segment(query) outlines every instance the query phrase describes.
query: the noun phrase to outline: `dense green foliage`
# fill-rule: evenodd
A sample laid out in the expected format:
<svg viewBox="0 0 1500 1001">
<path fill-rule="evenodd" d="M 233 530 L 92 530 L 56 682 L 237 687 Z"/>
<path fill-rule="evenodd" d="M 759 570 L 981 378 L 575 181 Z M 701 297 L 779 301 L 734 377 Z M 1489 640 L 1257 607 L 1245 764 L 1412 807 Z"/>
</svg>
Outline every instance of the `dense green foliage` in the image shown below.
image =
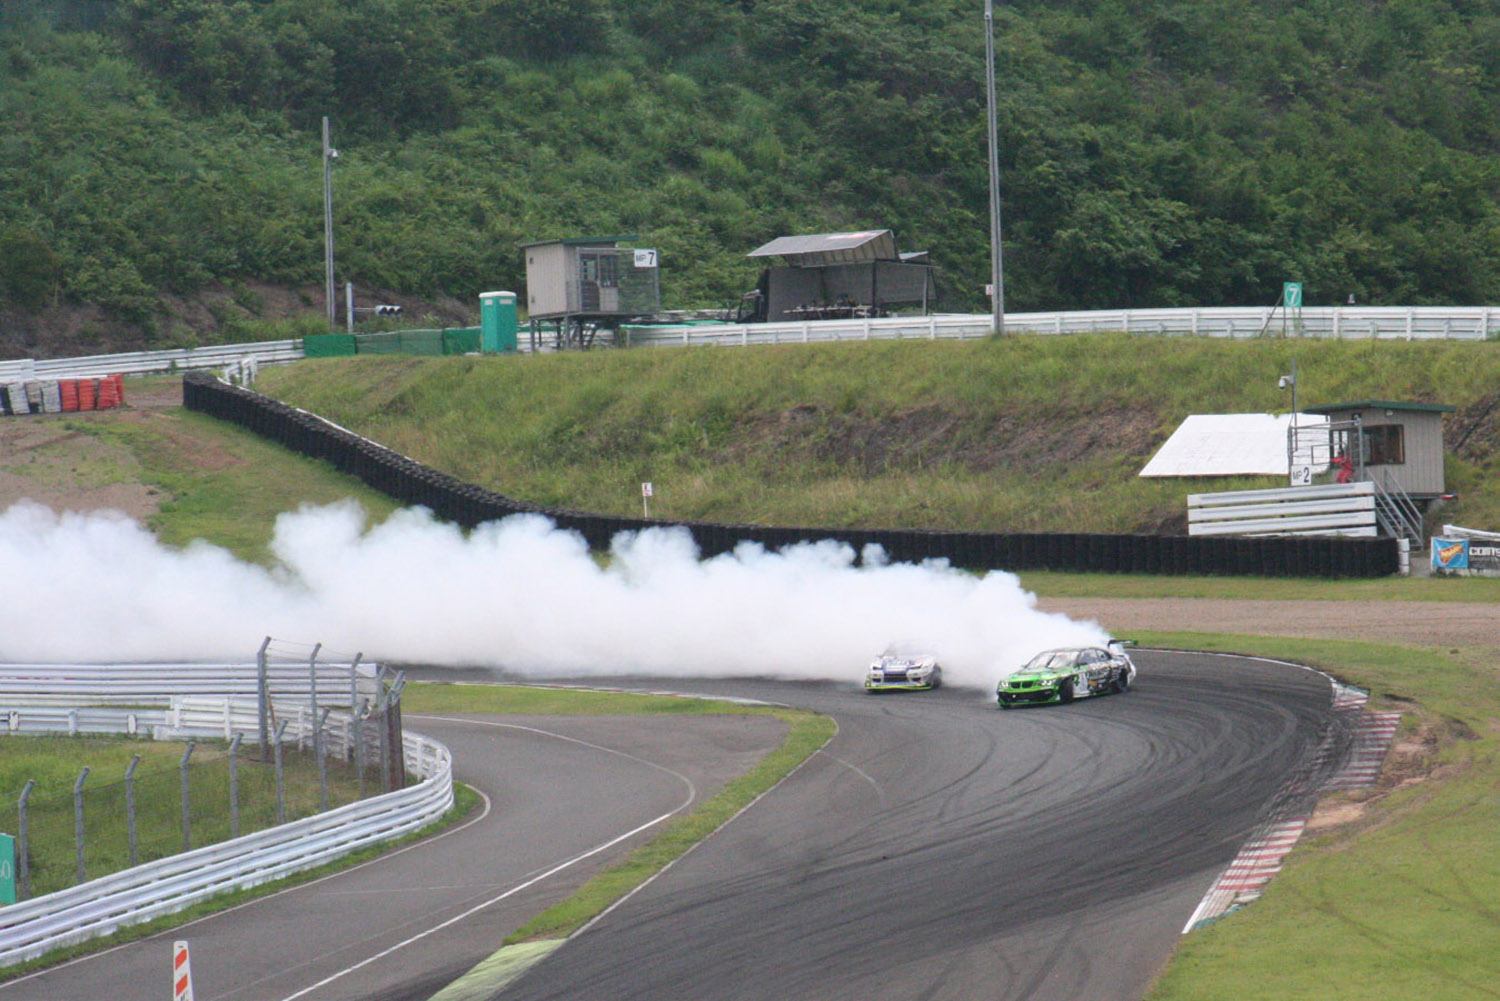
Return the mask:
<svg viewBox="0 0 1500 1001">
<path fill-rule="evenodd" d="M 982 5 L 978 0 L 453 0 L 7 0 L 0 14 L 0 246 L 0 297 L 15 311 L 52 301 L 93 303 L 150 331 L 161 296 L 239 280 L 315 286 L 322 274 L 320 117 L 330 116 L 339 150 L 334 192 L 341 274 L 369 287 L 470 301 L 481 289 L 522 287 L 519 241 L 622 232 L 662 249 L 666 306 L 722 305 L 750 283 L 744 252 L 776 235 L 889 225 L 904 247 L 932 250 L 946 308 L 980 309 L 988 261 Z M 1025 309 L 1272 303 L 1284 279 L 1304 280 L 1309 304 L 1357 300 L 1401 304 L 1486 302 L 1500 295 L 1495 145 L 1500 129 L 1500 10 L 1473 0 L 1322 0 L 1294 5 L 1268 0 L 1021 0 L 996 6 L 1008 306 Z"/>
<path fill-rule="evenodd" d="M 1115 335 L 989 339 L 981 342 L 910 341 L 688 350 L 667 348 L 517 357 L 405 358 L 371 356 L 300 363 L 263 371 L 257 387 L 457 476 L 524 501 L 625 516 L 642 512 L 639 483 L 653 481 L 652 515 L 735 523 L 1017 531 L 1184 532 L 1189 492 L 1279 485 L 1271 478 L 1254 481 L 1140 479 L 1136 473 L 1189 413 L 1286 412 L 1290 400 L 1276 382 L 1296 358 L 1307 403 L 1371 398 L 1444 402 L 1458 409 L 1445 418 L 1448 487 L 1460 496 L 1440 517 L 1482 529 L 1500 525 L 1500 404 L 1500 343 L 1313 342 L 1267 338 L 1248 341 Z"/>
</svg>

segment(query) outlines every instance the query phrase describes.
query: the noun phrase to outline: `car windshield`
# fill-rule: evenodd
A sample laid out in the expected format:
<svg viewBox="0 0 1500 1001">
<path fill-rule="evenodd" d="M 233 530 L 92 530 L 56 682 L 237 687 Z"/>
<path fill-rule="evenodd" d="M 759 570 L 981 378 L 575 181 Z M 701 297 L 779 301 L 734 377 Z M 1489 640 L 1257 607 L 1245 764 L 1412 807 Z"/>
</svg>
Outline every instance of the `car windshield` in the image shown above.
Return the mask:
<svg viewBox="0 0 1500 1001">
<path fill-rule="evenodd" d="M 1054 669 L 1063 669 L 1073 667 L 1079 651 L 1071 650 L 1055 650 L 1041 653 L 1036 656 L 1021 669 L 1024 672 L 1033 672 Z"/>
<path fill-rule="evenodd" d="M 883 653 L 883 657 L 892 658 L 915 659 L 924 656 L 926 651 L 917 645 L 908 643 L 895 643 L 887 647 Z"/>
</svg>

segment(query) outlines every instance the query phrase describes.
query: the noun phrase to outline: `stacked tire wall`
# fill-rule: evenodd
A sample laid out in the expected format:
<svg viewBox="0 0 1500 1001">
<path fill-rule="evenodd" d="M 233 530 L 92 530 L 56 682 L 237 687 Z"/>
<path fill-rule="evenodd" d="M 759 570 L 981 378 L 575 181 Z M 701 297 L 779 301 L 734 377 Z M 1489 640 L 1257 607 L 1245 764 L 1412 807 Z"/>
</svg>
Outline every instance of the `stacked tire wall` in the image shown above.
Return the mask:
<svg viewBox="0 0 1500 1001">
<path fill-rule="evenodd" d="M 202 372 L 184 375 L 184 406 L 239 425 L 299 453 L 322 460 L 407 505 L 424 505 L 440 518 L 467 528 L 518 513 L 542 513 L 563 529 L 580 533 L 594 550 L 606 550 L 617 533 L 652 527 L 680 526 L 690 531 L 705 558 L 731 551 L 741 542 L 754 542 L 774 551 L 796 543 L 830 540 L 848 544 L 859 554 L 869 545 L 880 545 L 890 560 L 905 563 L 940 558 L 965 569 L 1042 570 L 1081 572 L 1309 577 L 1379 577 L 1399 571 L 1396 539 L 1323 536 L 1213 537 L 1060 533 L 1017 533 L 850 529 L 738 525 L 609 516 L 529 504 L 453 478 L 313 415 Z"/>
</svg>

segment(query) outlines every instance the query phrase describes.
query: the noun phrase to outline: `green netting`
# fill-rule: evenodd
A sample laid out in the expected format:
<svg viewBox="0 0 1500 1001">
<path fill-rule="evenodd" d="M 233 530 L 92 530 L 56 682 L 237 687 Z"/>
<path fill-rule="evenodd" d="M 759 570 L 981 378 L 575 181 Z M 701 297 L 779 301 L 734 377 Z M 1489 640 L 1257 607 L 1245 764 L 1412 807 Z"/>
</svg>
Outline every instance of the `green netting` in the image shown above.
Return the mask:
<svg viewBox="0 0 1500 1001">
<path fill-rule="evenodd" d="M 400 332 L 383 332 L 357 335 L 357 353 L 362 354 L 393 354 L 404 353 Z"/>
<path fill-rule="evenodd" d="M 442 331 L 443 343 L 443 353 L 449 355 L 479 352 L 481 348 L 481 328 L 476 327 L 468 328 L 449 328 Z"/>
<path fill-rule="evenodd" d="M 326 334 L 322 335 L 311 335 L 303 337 L 304 357 L 332 357 L 352 355 L 356 353 L 356 337 L 348 334 Z"/>
</svg>

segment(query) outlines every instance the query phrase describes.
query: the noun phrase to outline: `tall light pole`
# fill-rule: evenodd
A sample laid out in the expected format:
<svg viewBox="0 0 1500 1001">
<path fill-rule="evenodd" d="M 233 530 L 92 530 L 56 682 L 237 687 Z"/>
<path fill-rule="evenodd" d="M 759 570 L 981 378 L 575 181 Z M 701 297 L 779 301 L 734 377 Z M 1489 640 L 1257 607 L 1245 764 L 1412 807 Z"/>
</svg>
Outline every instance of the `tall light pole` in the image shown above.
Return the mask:
<svg viewBox="0 0 1500 1001">
<path fill-rule="evenodd" d="M 1004 295 L 1001 238 L 1001 213 L 995 71 L 994 60 L 993 0 L 985 0 L 984 12 L 986 43 L 986 73 L 988 132 L 990 221 L 991 235 L 991 287 L 994 333 L 1004 335 Z"/>
<path fill-rule="evenodd" d="M 325 243 L 325 291 L 327 316 L 331 333 L 336 329 L 336 301 L 331 176 L 333 160 L 338 156 L 337 150 L 331 147 L 329 119 L 324 115 L 322 123 L 323 165 L 323 192 Z"/>
</svg>

